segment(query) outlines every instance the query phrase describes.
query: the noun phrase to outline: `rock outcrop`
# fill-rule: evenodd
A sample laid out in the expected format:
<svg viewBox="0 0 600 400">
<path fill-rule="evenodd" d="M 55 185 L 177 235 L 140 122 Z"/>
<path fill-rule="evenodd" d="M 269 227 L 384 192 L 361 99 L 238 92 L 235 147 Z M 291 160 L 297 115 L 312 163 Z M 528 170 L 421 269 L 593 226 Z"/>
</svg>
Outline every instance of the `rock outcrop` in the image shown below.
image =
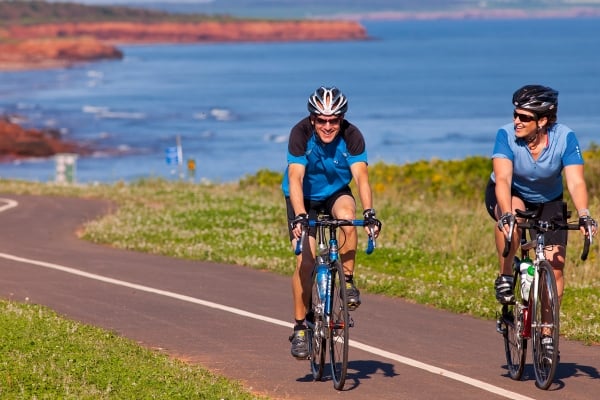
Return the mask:
<svg viewBox="0 0 600 400">
<path fill-rule="evenodd" d="M 124 55 L 118 48 L 104 43 L 92 37 L 82 37 L 80 38 L 32 38 L 6 43 L 0 43 L 0 70 L 33 69 L 58 67 L 67 66 L 74 63 L 106 59 L 121 59 Z"/>
<path fill-rule="evenodd" d="M 90 154 L 91 150 L 72 142 L 61 140 L 59 133 L 51 130 L 43 131 L 35 129 L 26 129 L 15 123 L 7 116 L 0 116 L 0 160 L 10 160 L 28 157 L 47 157 L 52 156 L 58 153 L 74 153 L 82 155 Z"/>
</svg>

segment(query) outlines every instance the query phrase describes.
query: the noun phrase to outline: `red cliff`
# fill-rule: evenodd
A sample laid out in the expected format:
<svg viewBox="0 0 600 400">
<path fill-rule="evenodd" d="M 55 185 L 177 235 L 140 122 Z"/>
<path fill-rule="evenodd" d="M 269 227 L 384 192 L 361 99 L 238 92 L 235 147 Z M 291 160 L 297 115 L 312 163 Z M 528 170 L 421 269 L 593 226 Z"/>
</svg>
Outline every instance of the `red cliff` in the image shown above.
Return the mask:
<svg viewBox="0 0 600 400">
<path fill-rule="evenodd" d="M 101 59 L 118 59 L 124 55 L 114 46 L 118 44 L 149 43 L 239 42 L 262 42 L 348 40 L 363 40 L 367 38 L 366 30 L 356 21 L 332 21 L 310 20 L 288 21 L 211 21 L 188 23 L 170 23 L 166 22 L 148 23 L 116 22 L 45 24 L 31 26 L 19 25 L 10 26 L 0 29 L 0 70 L 28 68 L 40 68 L 67 65 L 71 63 Z"/>
<path fill-rule="evenodd" d="M 57 132 L 49 131 L 42 131 L 34 129 L 26 129 L 10 121 L 9 117 L 0 117 L 0 160 L 15 159 L 26 157 L 48 157 L 60 153 L 91 154 L 90 150 L 77 144 L 61 140 Z"/>
</svg>

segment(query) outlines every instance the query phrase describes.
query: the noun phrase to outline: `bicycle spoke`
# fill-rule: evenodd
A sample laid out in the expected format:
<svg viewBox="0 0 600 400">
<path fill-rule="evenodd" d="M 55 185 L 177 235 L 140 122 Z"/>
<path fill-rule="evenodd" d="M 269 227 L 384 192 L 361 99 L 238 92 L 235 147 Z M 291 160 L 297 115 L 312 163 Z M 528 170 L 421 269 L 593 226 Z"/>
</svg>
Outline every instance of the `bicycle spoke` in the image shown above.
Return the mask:
<svg viewBox="0 0 600 400">
<path fill-rule="evenodd" d="M 332 376 L 335 388 L 339 390 L 343 388 L 346 377 L 348 360 L 349 318 L 346 293 L 345 291 L 343 270 L 341 265 L 337 262 L 337 267 L 333 272 L 332 276 L 333 282 L 331 320 L 329 326 L 329 347 Z"/>
<path fill-rule="evenodd" d="M 533 363 L 537 386 L 542 389 L 547 389 L 552 383 L 557 367 L 559 360 L 559 306 L 555 279 L 552 267 L 547 261 L 541 261 L 539 267 L 539 278 L 536 284 L 538 288 L 538 294 L 533 308 L 534 314 L 532 317 L 533 359 Z"/>
</svg>

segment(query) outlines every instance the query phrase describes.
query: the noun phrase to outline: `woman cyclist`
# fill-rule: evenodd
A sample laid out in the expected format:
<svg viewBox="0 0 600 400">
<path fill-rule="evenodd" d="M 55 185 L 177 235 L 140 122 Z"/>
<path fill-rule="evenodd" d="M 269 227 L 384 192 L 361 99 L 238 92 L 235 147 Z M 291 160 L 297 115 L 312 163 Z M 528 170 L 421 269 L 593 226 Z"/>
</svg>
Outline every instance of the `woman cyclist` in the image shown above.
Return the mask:
<svg viewBox="0 0 600 400">
<path fill-rule="evenodd" d="M 560 213 L 566 221 L 563 209 L 563 171 L 568 190 L 578 214 L 582 233 L 587 234 L 586 226 L 592 226 L 593 235 L 598 228 L 588 209 L 588 193 L 584 177 L 583 158 L 575 133 L 565 125 L 557 123 L 558 92 L 552 88 L 539 85 L 526 85 L 514 92 L 512 102 L 514 106 L 513 122 L 502 127 L 498 130 L 492 156 L 493 170 L 485 194 L 485 201 L 488 212 L 497 223 L 494 229 L 500 267 L 500 273 L 495 280 L 496 299 L 503 304 L 514 302 L 512 267 L 514 257 L 520 241 L 520 233 L 517 228 L 513 233 L 510 251 L 507 257 L 502 256 L 510 223 L 515 221 L 515 209 L 534 210 L 543 204 L 542 217 L 547 220 Z M 562 230 L 546 235 L 546 256 L 554 269 L 560 303 L 564 287 L 563 269 L 565 262 L 567 239 L 567 230 Z M 546 340 L 546 349 L 552 352 L 552 343 Z"/>
</svg>

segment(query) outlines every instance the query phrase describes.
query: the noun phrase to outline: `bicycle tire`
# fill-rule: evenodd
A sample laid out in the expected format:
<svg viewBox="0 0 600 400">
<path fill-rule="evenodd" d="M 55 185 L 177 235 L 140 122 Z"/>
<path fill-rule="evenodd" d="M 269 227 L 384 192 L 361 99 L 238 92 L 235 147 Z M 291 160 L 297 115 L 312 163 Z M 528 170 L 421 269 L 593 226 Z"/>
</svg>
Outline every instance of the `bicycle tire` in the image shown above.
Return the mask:
<svg viewBox="0 0 600 400">
<path fill-rule="evenodd" d="M 523 331 L 523 311 L 526 306 L 522 296 L 521 287 L 521 278 L 518 266 L 520 261 L 516 259 L 513 282 L 514 282 L 513 290 L 515 297 L 515 304 L 504 305 L 502 309 L 502 320 L 505 328 L 503 334 L 507 366 L 510 377 L 514 380 L 521 380 L 523 373 L 526 359 L 527 341 L 522 335 Z"/>
<path fill-rule="evenodd" d="M 544 260 L 539 263 L 538 270 L 539 280 L 535 283 L 538 288 L 538 297 L 533 299 L 534 303 L 532 309 L 532 342 L 533 364 L 536 381 L 536 386 L 541 389 L 548 389 L 552 383 L 558 366 L 559 358 L 559 301 L 557 293 L 556 281 L 552 267 L 549 262 Z M 553 342 L 553 350 L 550 355 L 545 351 L 542 345 L 543 336 L 548 335 L 549 329 Z"/>
<path fill-rule="evenodd" d="M 318 381 L 322 379 L 325 362 L 326 348 L 326 342 L 327 344 L 323 323 L 324 306 L 319 295 L 318 290 L 317 282 L 315 278 L 315 274 L 313 274 L 313 280 L 310 312 L 312 321 L 307 321 L 311 328 L 310 349 L 310 365 L 314 380 Z"/>
<path fill-rule="evenodd" d="M 349 335 L 349 314 L 343 267 L 339 262 L 336 262 L 336 267 L 332 271 L 331 319 L 328 327 L 329 331 L 329 349 L 332 378 L 335 389 L 342 390 L 346 379 L 348 363 Z"/>
</svg>

